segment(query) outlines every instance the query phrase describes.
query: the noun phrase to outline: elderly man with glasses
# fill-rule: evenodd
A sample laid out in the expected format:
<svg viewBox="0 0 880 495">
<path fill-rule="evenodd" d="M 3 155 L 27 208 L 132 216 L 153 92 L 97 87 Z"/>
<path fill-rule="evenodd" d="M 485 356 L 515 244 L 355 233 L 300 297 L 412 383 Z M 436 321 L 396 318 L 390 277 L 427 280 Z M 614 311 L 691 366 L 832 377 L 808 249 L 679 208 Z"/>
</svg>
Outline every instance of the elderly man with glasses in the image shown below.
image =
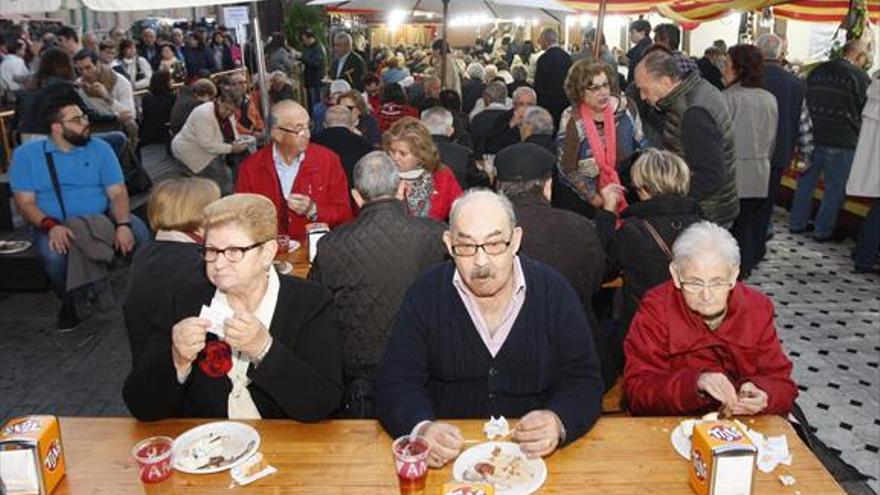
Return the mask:
<svg viewBox="0 0 880 495">
<path fill-rule="evenodd" d="M 517 254 L 523 236 L 510 201 L 501 195 L 477 188 L 460 197 L 452 207 L 449 230 L 444 233 L 444 241 L 453 261 L 432 266 L 415 281 L 405 296 L 379 368 L 376 386 L 378 419 L 392 436 L 411 434 L 424 436 L 432 446 L 428 464 L 438 468 L 458 456 L 465 442 L 458 428 L 441 420 L 448 418 L 486 418 L 500 415 L 519 418 L 512 429 L 511 437 L 529 457 L 544 456 L 587 433 L 600 414 L 603 385 L 588 319 L 573 288 L 557 271 L 538 261 Z"/>
<path fill-rule="evenodd" d="M 670 269 L 672 280 L 656 287 L 645 295 L 631 324 L 624 345 L 625 356 L 624 387 L 629 411 L 636 415 L 689 415 L 715 411 L 736 415 L 774 414 L 785 415 L 791 411 L 798 391 L 791 377 L 792 365 L 783 351 L 775 329 L 773 304 L 769 298 L 756 290 L 736 282 L 740 263 L 739 247 L 729 232 L 715 224 L 704 221 L 692 225 L 679 236 L 673 245 Z"/>
<path fill-rule="evenodd" d="M 276 206 L 278 217 L 278 232 L 303 241 L 306 235 L 305 225 L 312 222 L 326 223 L 331 228 L 350 220 L 353 216 L 350 202 L 348 181 L 338 155 L 327 148 L 310 142 L 310 120 L 306 109 L 292 100 L 285 100 L 273 106 L 270 115 L 270 142 L 245 160 L 241 165 L 236 184 L 236 192 L 256 193 L 268 197 Z"/>
</svg>

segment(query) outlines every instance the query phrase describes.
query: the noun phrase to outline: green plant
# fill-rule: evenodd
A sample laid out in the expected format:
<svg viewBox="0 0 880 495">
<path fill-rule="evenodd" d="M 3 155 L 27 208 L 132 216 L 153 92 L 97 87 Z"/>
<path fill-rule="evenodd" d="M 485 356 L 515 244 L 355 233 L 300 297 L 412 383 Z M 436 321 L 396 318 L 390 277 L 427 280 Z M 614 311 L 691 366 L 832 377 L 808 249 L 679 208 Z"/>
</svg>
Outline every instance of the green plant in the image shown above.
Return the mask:
<svg viewBox="0 0 880 495">
<path fill-rule="evenodd" d="M 300 37 L 300 33 L 307 29 L 311 29 L 314 33 L 318 42 L 322 44 L 326 37 L 325 32 L 327 24 L 327 16 L 322 7 L 318 6 L 310 6 L 295 0 L 285 3 L 286 16 L 284 24 L 284 30 L 289 44 L 298 50 L 302 50 L 303 46 Z"/>
</svg>

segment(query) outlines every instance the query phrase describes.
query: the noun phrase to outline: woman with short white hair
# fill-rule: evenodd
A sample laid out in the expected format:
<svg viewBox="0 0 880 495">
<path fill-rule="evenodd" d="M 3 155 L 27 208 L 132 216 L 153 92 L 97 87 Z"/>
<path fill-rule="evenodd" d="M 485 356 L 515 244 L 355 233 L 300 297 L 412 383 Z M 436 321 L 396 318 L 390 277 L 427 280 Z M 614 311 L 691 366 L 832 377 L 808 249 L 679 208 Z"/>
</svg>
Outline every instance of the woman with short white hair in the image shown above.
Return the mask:
<svg viewBox="0 0 880 495">
<path fill-rule="evenodd" d="M 624 343 L 626 365 L 624 373 L 624 388 L 630 412 L 635 415 L 689 415 L 721 410 L 732 415 L 787 414 L 793 407 L 798 390 L 791 378 L 792 365 L 783 352 L 775 329 L 773 303 L 767 296 L 737 281 L 740 263 L 740 251 L 735 239 L 728 231 L 711 222 L 701 221 L 690 226 L 674 242 L 669 270 L 673 279 L 656 287 L 644 295 Z"/>
</svg>

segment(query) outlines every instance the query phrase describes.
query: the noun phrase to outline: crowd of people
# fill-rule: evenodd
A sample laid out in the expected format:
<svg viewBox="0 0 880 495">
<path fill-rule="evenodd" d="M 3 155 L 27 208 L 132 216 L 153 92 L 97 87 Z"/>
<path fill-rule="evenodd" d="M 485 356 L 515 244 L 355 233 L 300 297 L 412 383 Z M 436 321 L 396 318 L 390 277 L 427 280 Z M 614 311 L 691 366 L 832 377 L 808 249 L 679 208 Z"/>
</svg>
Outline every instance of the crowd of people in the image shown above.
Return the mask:
<svg viewBox="0 0 880 495">
<path fill-rule="evenodd" d="M 594 58 L 595 32 L 573 56 L 561 47 L 556 30 L 544 29 L 536 45 L 513 34 L 479 41 L 465 50 L 453 50 L 441 39 L 426 47 L 374 50 L 370 58 L 347 32 L 334 34 L 330 60 L 312 31 L 300 32 L 303 52 L 291 53 L 282 38 L 268 43 L 274 69 L 267 120 L 260 113 L 260 97 L 243 72 L 208 78 L 210 72 L 240 65 L 240 56 L 217 30 L 207 46 L 197 32 L 162 45 L 148 29 L 138 43 L 115 33 L 89 47 L 70 31 L 56 33 L 57 47 L 43 49 L 34 72 L 0 68 L 18 84 L 18 145 L 9 173 L 18 210 L 29 223 L 53 288 L 62 301 L 58 329 L 74 329 L 88 306 L 106 292 L 106 275 L 115 253 L 133 256 L 124 313 L 134 361 L 122 393 L 132 414 L 143 421 L 178 416 L 249 418 L 377 418 L 391 435 L 421 434 L 431 442 L 430 465 L 442 466 L 461 452 L 465 440 L 448 418 L 521 417 L 511 437 L 530 456 L 544 456 L 584 435 L 600 416 L 602 395 L 622 378 L 626 407 L 634 415 L 679 415 L 721 410 L 733 414 L 788 414 L 798 393 L 774 326 L 772 300 L 744 282 L 764 258 L 782 172 L 798 159 L 806 164 L 799 178 L 789 228 L 829 241 L 847 190 L 880 185 L 870 157 L 877 145 L 880 78 L 865 73 L 868 45 L 856 39 L 845 44 L 842 58 L 821 64 L 804 81 L 784 69 L 785 40 L 773 33 L 723 50 L 714 46 L 698 61 L 679 51 L 680 30 L 670 23 L 653 27 L 641 19 L 630 26 L 631 51 L 615 55 L 604 44 Z M 272 261 L 293 239 L 305 244 L 309 224 L 326 224 L 306 281 L 277 273 Z M 131 164 L 154 151 L 171 163 L 152 187 L 144 221 L 130 208 Z M 855 262 L 859 272 L 874 269 L 880 229 L 876 202 L 862 226 Z M 293 100 L 286 76 L 295 57 L 303 64 L 304 101 Z M 812 193 L 821 174 L 825 193 L 816 220 L 810 223 Z M 219 325 L 203 313 L 205 306 L 228 310 Z M 618 304 L 602 285 L 622 278 Z M 173 81 L 189 81 L 175 96 Z"/>
</svg>

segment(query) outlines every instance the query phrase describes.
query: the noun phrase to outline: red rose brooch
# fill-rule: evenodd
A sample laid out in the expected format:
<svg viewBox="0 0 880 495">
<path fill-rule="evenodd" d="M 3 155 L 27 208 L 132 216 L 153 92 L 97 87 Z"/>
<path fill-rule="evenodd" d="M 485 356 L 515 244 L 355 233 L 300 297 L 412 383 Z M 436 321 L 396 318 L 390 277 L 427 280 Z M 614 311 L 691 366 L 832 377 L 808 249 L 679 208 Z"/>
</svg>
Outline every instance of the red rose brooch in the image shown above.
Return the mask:
<svg viewBox="0 0 880 495">
<path fill-rule="evenodd" d="M 205 346 L 198 356 L 198 365 L 202 372 L 208 376 L 214 378 L 219 378 L 225 376 L 232 368 L 232 353 L 231 348 L 226 342 L 218 340 L 211 340 L 206 342 Z"/>
</svg>

